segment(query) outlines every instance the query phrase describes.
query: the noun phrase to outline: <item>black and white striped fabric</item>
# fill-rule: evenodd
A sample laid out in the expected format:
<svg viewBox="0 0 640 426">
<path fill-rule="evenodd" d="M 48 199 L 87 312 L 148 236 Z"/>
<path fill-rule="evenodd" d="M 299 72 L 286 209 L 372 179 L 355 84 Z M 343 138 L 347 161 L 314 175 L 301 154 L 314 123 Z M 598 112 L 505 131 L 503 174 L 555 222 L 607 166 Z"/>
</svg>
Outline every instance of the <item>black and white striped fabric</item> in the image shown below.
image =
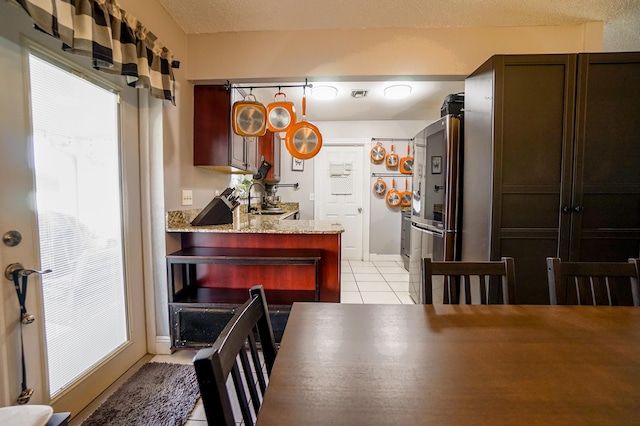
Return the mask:
<svg viewBox="0 0 640 426">
<path fill-rule="evenodd" d="M 178 68 L 178 62 L 174 61 L 172 54 L 155 35 L 146 29 L 142 23 L 122 9 L 115 0 L 16 0 L 29 15 L 39 29 L 62 41 L 64 50 L 92 58 L 94 68 L 107 72 L 125 76 L 129 86 L 141 88 L 149 88 L 152 96 L 171 101 L 175 106 L 175 82 L 172 68 Z"/>
</svg>

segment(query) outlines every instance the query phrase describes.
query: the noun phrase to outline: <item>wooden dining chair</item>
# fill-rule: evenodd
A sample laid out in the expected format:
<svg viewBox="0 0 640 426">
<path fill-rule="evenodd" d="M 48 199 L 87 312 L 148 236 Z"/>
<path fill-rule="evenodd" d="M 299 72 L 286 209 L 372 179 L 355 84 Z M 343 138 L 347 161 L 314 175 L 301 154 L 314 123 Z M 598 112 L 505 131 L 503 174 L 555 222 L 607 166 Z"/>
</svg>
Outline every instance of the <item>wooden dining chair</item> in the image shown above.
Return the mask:
<svg viewBox="0 0 640 426">
<path fill-rule="evenodd" d="M 565 262 L 558 258 L 547 257 L 547 271 L 550 299 L 550 304 L 603 305 L 615 306 L 620 303 L 620 299 L 629 299 L 628 287 L 630 286 L 630 302 L 635 306 L 640 306 L 640 290 L 639 286 L 640 276 L 639 271 L 640 259 L 630 259 L 626 262 Z"/>
<path fill-rule="evenodd" d="M 193 360 L 208 425 L 222 425 L 233 426 L 241 422 L 235 419 L 233 406 L 239 406 L 245 425 L 254 425 L 267 387 L 268 377 L 271 373 L 277 352 L 264 291 L 262 286 L 254 286 L 249 290 L 250 299 L 239 308 L 237 312 L 222 331 L 212 347 L 198 350 Z M 233 382 L 233 390 L 228 390 L 227 383 L 230 376 Z M 261 348 L 259 348 L 255 338 L 257 334 Z M 260 360 L 260 352 L 264 358 L 264 366 Z"/>
<path fill-rule="evenodd" d="M 444 276 L 444 288 L 445 294 L 443 298 L 444 303 L 449 303 L 453 304 L 460 303 L 460 298 L 464 289 L 464 302 L 471 305 L 471 286 L 478 284 L 480 292 L 480 304 L 486 304 L 491 303 L 493 299 L 500 301 L 505 304 L 515 304 L 516 300 L 514 259 L 510 257 L 504 257 L 499 261 L 433 261 L 429 258 L 423 258 L 422 275 L 422 281 L 425 294 L 425 303 L 433 304 L 433 276 Z M 489 292 L 495 282 L 501 284 L 502 292 L 501 299 L 499 294 L 495 297 Z"/>
</svg>

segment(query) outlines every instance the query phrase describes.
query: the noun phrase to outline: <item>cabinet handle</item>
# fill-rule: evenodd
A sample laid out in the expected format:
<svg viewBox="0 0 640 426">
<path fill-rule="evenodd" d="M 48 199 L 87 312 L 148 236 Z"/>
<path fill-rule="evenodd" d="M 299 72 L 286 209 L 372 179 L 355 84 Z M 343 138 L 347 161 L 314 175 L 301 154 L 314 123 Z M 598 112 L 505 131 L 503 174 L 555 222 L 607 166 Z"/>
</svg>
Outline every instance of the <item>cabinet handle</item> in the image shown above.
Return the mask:
<svg viewBox="0 0 640 426">
<path fill-rule="evenodd" d="M 581 213 L 585 209 L 581 206 L 570 207 L 566 206 L 561 209 L 561 210 L 563 214 L 574 213 Z"/>
</svg>

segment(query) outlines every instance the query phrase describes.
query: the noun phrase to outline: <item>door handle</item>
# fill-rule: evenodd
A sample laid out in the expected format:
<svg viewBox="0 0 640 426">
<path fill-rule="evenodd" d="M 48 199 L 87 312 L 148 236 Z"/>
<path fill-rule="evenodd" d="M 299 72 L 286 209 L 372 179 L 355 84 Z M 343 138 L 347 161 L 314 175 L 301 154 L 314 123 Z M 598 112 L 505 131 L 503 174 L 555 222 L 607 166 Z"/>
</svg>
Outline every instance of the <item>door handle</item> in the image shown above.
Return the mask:
<svg viewBox="0 0 640 426">
<path fill-rule="evenodd" d="M 561 209 L 561 210 L 563 214 L 574 213 L 580 213 L 585 210 L 584 209 L 582 206 L 577 206 L 573 207 L 569 206 L 566 206 Z"/>
<path fill-rule="evenodd" d="M 25 269 L 22 264 L 18 263 L 9 264 L 5 270 L 5 277 L 9 280 L 14 281 L 14 276 L 16 273 L 19 277 L 28 276 L 34 273 L 40 275 L 44 275 L 53 271 L 50 269 L 43 270 Z"/>
<path fill-rule="evenodd" d="M 358 213 L 362 213 L 363 210 L 360 206 L 358 209 Z"/>
</svg>

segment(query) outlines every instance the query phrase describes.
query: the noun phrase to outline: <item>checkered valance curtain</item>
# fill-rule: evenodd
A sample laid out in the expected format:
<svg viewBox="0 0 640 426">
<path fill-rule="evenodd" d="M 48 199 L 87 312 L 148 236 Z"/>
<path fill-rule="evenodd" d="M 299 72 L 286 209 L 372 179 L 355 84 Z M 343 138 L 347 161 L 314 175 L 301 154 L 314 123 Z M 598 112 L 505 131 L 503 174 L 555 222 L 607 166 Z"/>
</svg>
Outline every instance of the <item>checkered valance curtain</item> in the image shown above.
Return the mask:
<svg viewBox="0 0 640 426">
<path fill-rule="evenodd" d="M 130 87 L 149 88 L 153 97 L 170 100 L 175 105 L 173 68 L 178 68 L 178 62 L 173 60 L 173 55 L 162 43 L 135 18 L 122 9 L 115 0 L 16 0 L 29 15 L 39 29 L 62 41 L 64 50 L 93 58 L 93 68 L 125 76 Z"/>
</svg>

